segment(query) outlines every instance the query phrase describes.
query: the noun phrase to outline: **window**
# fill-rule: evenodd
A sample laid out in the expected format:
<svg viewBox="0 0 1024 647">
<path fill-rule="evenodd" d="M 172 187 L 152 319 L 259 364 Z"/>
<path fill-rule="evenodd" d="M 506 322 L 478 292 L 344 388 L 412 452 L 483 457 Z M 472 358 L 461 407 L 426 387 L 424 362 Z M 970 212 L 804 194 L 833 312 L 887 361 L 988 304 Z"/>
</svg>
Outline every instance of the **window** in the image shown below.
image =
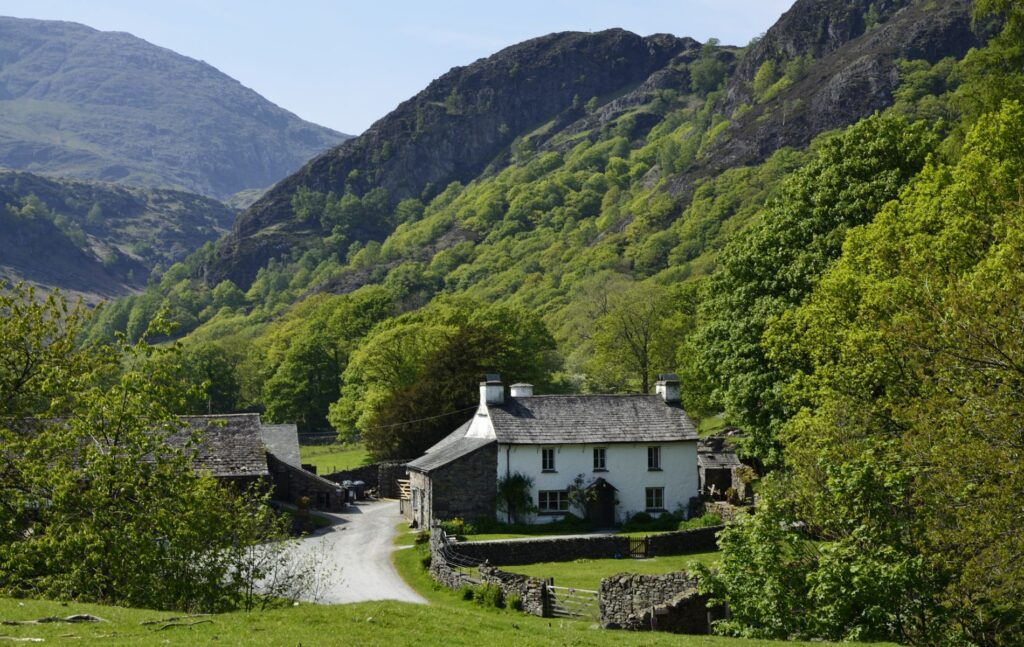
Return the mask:
<svg viewBox="0 0 1024 647">
<path fill-rule="evenodd" d="M 539 491 L 538 496 L 538 510 L 542 513 L 550 513 L 567 512 L 569 509 L 569 502 L 568 491 Z"/>
<path fill-rule="evenodd" d="M 542 472 L 555 472 L 555 450 L 550 448 L 542 449 Z"/>
<path fill-rule="evenodd" d="M 593 471 L 607 471 L 606 460 L 606 448 L 593 448 Z"/>
<path fill-rule="evenodd" d="M 664 510 L 664 488 L 660 487 L 651 487 L 645 489 L 645 506 L 647 511 L 657 511 Z"/>
<path fill-rule="evenodd" d="M 661 471 L 661 460 L 660 447 L 655 446 L 653 447 L 648 447 L 648 470 L 653 471 Z"/>
</svg>

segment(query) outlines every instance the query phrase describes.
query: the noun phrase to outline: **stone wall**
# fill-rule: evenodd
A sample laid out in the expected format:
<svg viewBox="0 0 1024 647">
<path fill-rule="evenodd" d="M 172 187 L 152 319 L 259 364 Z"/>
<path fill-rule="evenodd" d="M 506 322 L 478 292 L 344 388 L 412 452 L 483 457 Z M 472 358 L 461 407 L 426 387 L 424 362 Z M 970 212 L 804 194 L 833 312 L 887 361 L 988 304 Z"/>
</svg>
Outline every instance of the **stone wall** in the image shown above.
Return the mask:
<svg viewBox="0 0 1024 647">
<path fill-rule="evenodd" d="M 346 470 L 323 475 L 326 479 L 340 484 L 344 481 L 363 481 L 368 489 L 371 488 L 376 489 L 378 498 L 398 498 L 398 489 L 397 480 L 405 478 L 407 460 L 396 460 L 394 461 L 383 461 Z"/>
<path fill-rule="evenodd" d="M 496 585 L 502 590 L 506 603 L 512 595 L 519 596 L 523 612 L 543 617 L 551 617 L 546 583 L 541 579 L 524 575 L 507 572 L 485 563 L 478 567 L 482 582 Z"/>
<path fill-rule="evenodd" d="M 717 550 L 717 534 L 725 526 L 713 526 L 704 528 L 669 533 L 650 535 L 648 539 L 648 552 L 650 556 L 669 555 L 683 555 L 691 553 L 706 552 Z"/>
<path fill-rule="evenodd" d="M 573 561 L 579 559 L 604 559 L 629 556 L 629 538 L 615 535 L 592 535 L 580 537 L 557 539 L 533 539 L 526 541 L 467 542 L 458 545 L 459 552 L 479 561 L 488 561 L 493 564 L 508 566 L 547 562 Z M 653 535 L 649 537 L 648 556 L 676 555 L 717 550 L 716 535 L 722 526 Z"/>
<path fill-rule="evenodd" d="M 708 634 L 710 628 L 706 597 L 697 593 L 697 578 L 686 573 L 681 572 L 662 575 L 647 575 L 625 574 L 603 579 L 599 589 L 600 619 L 602 627 L 607 628 L 635 630 L 654 630 L 693 634 Z"/>
<path fill-rule="evenodd" d="M 724 501 L 709 501 L 705 503 L 705 511 L 719 517 L 726 522 L 731 522 L 736 520 L 738 516 L 751 513 L 754 509 L 753 506 L 737 506 Z"/>
<path fill-rule="evenodd" d="M 465 544 L 450 546 L 443 532 L 438 526 L 434 526 L 431 531 L 430 546 L 431 561 L 429 571 L 433 579 L 450 589 L 456 590 L 466 585 L 491 584 L 500 587 L 506 602 L 513 596 L 517 596 L 521 602 L 523 612 L 548 618 L 551 614 L 546 584 L 542 579 L 507 572 L 486 563 L 480 564 L 472 575 L 467 574 L 465 568 L 461 571 L 448 562 L 446 555 L 459 551 Z"/>
<path fill-rule="evenodd" d="M 481 561 L 486 560 L 493 564 L 508 566 L 547 562 L 573 561 L 579 559 L 603 559 L 628 556 L 629 548 L 629 538 L 612 535 L 596 535 L 587 537 L 556 539 L 533 539 L 521 541 L 512 541 L 470 542 L 458 544 L 459 552 Z"/>
<path fill-rule="evenodd" d="M 465 456 L 459 458 L 427 474 L 430 481 L 429 496 L 430 524 L 436 521 L 449 520 L 457 517 L 469 520 L 494 514 L 497 495 L 497 486 L 495 477 L 497 458 L 497 443 L 491 443 Z"/>
<path fill-rule="evenodd" d="M 398 499 L 400 495 L 398 484 L 398 480 L 406 478 L 407 468 L 406 468 L 408 461 L 390 461 L 378 463 L 377 492 L 377 496 L 381 498 Z"/>
<path fill-rule="evenodd" d="M 310 498 L 310 508 L 337 512 L 343 510 L 346 504 L 344 491 L 334 483 L 283 462 L 271 454 L 267 454 L 267 459 L 273 491 L 273 497 L 278 500 L 296 504 L 299 498 L 304 496 Z"/>
</svg>

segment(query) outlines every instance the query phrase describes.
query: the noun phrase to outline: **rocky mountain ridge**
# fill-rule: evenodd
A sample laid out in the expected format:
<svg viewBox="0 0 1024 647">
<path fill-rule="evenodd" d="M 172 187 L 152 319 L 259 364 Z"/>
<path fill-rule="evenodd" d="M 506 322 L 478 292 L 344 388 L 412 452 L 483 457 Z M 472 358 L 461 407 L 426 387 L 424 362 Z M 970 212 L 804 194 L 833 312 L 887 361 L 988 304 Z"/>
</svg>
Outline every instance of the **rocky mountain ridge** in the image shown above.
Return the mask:
<svg viewBox="0 0 1024 647">
<path fill-rule="evenodd" d="M 432 198 L 451 181 L 466 183 L 501 169 L 515 154 L 516 148 L 565 150 L 585 138 L 596 143 L 630 115 L 627 137 L 638 143 L 663 118 L 657 110 L 646 109 L 661 91 L 692 96 L 692 62 L 707 54 L 695 40 L 665 35 L 642 37 L 618 29 L 594 34 L 556 33 L 514 46 L 465 67 L 453 69 L 356 138 L 320 156 L 274 188 L 242 214 L 201 270 L 210 286 L 226 278 L 246 287 L 268 261 L 314 245 L 329 232 L 312 223 L 295 218 L 291 202 L 299 190 L 360 195 L 383 188 L 391 205 L 406 197 Z M 932 62 L 946 56 L 961 56 L 980 41 L 971 29 L 969 0 L 916 1 L 908 0 L 799 0 L 761 40 L 742 52 L 730 47 L 716 47 L 713 54 L 730 76 L 711 106 L 717 130 L 690 165 L 675 172 L 652 171 L 651 182 L 680 202 L 676 214 L 684 209 L 695 182 L 728 169 L 758 163 L 783 147 L 803 147 L 820 132 L 846 126 L 890 104 L 899 78 L 899 59 L 919 57 Z M 799 78 L 789 79 L 777 71 L 771 96 L 754 96 L 754 78 L 770 58 L 781 66 L 791 60 L 804 60 Z M 352 233 L 356 241 L 383 240 L 392 227 L 383 220 Z"/>
<path fill-rule="evenodd" d="M 122 32 L 102 32 L 77 23 L 0 17 L 0 165 L 35 173 L 185 190 L 223 199 L 244 190 L 264 189 L 292 172 L 316 154 L 346 139 L 347 135 L 301 120 L 213 67 Z"/>
</svg>

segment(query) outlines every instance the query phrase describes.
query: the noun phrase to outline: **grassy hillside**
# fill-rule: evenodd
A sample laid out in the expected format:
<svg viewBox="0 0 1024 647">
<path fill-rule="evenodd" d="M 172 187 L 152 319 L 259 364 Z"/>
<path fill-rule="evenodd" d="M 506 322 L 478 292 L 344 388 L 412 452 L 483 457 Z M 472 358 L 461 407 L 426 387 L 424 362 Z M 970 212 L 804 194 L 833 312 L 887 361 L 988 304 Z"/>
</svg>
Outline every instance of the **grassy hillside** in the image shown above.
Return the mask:
<svg viewBox="0 0 1024 647">
<path fill-rule="evenodd" d="M 293 644 L 326 645 L 470 646 L 484 644 L 519 645 L 674 645 L 678 647 L 759 647 L 780 643 L 699 636 L 677 636 L 666 634 L 634 634 L 600 630 L 583 622 L 535 618 L 514 612 L 489 611 L 474 607 L 471 603 L 422 606 L 395 602 L 380 602 L 323 606 L 304 604 L 295 607 L 261 612 L 224 614 L 168 620 L 180 614 L 85 604 L 49 602 L 0 598 L 0 620 L 34 620 L 45 617 L 89 613 L 106 620 L 100 623 L 71 625 L 56 623 L 0 627 L 0 640 L 39 638 L 47 642 L 73 641 L 84 645 L 186 645 L 207 644 L 230 645 L 280 645 Z M 191 626 L 166 626 L 172 624 L 198 623 Z M 824 643 L 787 643 L 799 646 Z"/>
</svg>

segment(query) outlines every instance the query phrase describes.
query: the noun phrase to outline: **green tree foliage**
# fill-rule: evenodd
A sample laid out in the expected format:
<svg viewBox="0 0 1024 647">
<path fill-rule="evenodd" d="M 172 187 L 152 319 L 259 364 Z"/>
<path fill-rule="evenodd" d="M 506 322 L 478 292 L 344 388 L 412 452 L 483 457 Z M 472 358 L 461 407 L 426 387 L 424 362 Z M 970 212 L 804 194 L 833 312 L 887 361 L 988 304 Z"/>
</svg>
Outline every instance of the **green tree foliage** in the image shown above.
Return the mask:
<svg viewBox="0 0 1024 647">
<path fill-rule="evenodd" d="M 769 88 L 774 84 L 777 79 L 778 74 L 777 70 L 778 66 L 774 59 L 766 59 L 758 69 L 753 80 L 753 91 L 755 99 L 761 99 L 765 97 Z"/>
<path fill-rule="evenodd" d="M 374 458 L 414 457 L 443 437 L 470 415 L 466 412 L 478 402 L 478 384 L 485 372 L 498 372 L 512 379 L 533 382 L 542 390 L 552 388 L 552 374 L 558 367 L 553 341 L 544 324 L 536 316 L 520 308 L 484 304 L 468 300 L 446 300 L 378 325 L 353 353 L 343 377 L 342 398 L 331 407 L 329 418 L 336 429 L 357 429 Z"/>
<path fill-rule="evenodd" d="M 231 493 L 209 476 L 195 473 L 191 462 L 201 437 L 195 434 L 183 447 L 168 445 L 167 438 L 180 430 L 170 407 L 188 397 L 180 381 L 153 357 L 177 353 L 176 347 L 156 348 L 145 344 L 79 347 L 75 342 L 87 313 L 81 305 L 72 307 L 54 293 L 41 300 L 31 290 L 18 286 L 0 295 L 0 451 L 0 591 L 7 595 L 29 595 L 191 611 L 220 611 L 252 603 L 253 582 L 268 576 L 275 564 L 251 559 L 267 542 L 281 538 L 279 524 L 261 496 L 245 492 Z"/>
<path fill-rule="evenodd" d="M 714 47 L 718 45 L 716 39 L 711 39 L 708 43 L 716 42 L 710 50 L 707 44 L 700 49 L 700 57 L 690 63 L 690 89 L 701 96 L 706 96 L 721 87 L 729 73 L 729 64 L 715 56 Z"/>
<path fill-rule="evenodd" d="M 392 293 L 385 289 L 371 287 L 349 295 L 324 299 L 317 303 L 311 303 L 291 325 L 282 327 L 277 333 L 279 348 L 272 353 L 279 358 L 262 388 L 262 401 L 266 404 L 266 419 L 277 422 L 294 422 L 303 433 L 324 433 L 330 431 L 327 416 L 330 405 L 338 398 L 342 384 L 342 375 L 346 369 L 350 355 L 361 339 L 375 324 L 393 313 Z"/>
<path fill-rule="evenodd" d="M 789 415 L 778 394 L 787 374 L 767 361 L 761 339 L 767 325 L 787 309 L 799 303 L 811 291 L 821 275 L 839 255 L 849 227 L 869 221 L 885 202 L 897 196 L 901 188 L 918 172 L 938 139 L 922 124 L 909 125 L 899 118 L 877 116 L 864 120 L 821 146 L 814 159 L 787 180 L 781 198 L 763 215 L 761 223 L 726 248 L 721 257 L 720 271 L 713 277 L 698 342 L 703 371 L 713 377 L 717 396 L 732 418 L 751 434 L 750 452 L 771 463 L 779 461 L 777 428 Z"/>
<path fill-rule="evenodd" d="M 1024 238 L 1019 179 L 1024 175 L 1024 108 L 1016 100 L 979 119 L 967 136 L 959 161 L 930 165 L 899 199 L 886 205 L 874 221 L 849 233 L 841 258 L 826 272 L 805 303 L 770 325 L 764 336 L 772 358 L 787 367 L 803 367 L 786 389 L 788 398 L 803 405 L 799 414 L 783 426 L 787 472 L 770 476 L 764 486 L 801 526 L 780 526 L 822 540 L 820 554 L 791 567 L 806 586 L 785 593 L 795 622 L 777 632 L 758 611 L 757 586 L 736 562 L 716 583 L 718 594 L 734 600 L 731 630 L 752 635 L 798 635 L 837 638 L 876 638 L 923 644 L 1012 645 L 1024 638 L 1021 573 L 1024 475 L 1018 467 L 1024 350 L 1017 330 L 1024 316 L 1020 300 Z M 758 537 L 746 523 L 734 532 L 744 551 L 768 551 L 782 539 Z M 786 520 L 763 518 L 765 525 Z"/>
<path fill-rule="evenodd" d="M 593 338 L 594 354 L 588 366 L 587 376 L 593 390 L 600 391 L 649 393 L 657 373 L 674 371 L 676 348 L 680 338 L 678 327 L 681 323 L 670 290 L 655 285 L 641 284 L 608 296 L 599 306 L 600 317 L 595 321 Z"/>
<path fill-rule="evenodd" d="M 512 524 L 517 523 L 526 515 L 536 512 L 536 507 L 533 502 L 532 494 L 533 478 L 518 472 L 499 478 L 497 485 L 497 510 L 506 513 L 508 523 Z"/>
</svg>

